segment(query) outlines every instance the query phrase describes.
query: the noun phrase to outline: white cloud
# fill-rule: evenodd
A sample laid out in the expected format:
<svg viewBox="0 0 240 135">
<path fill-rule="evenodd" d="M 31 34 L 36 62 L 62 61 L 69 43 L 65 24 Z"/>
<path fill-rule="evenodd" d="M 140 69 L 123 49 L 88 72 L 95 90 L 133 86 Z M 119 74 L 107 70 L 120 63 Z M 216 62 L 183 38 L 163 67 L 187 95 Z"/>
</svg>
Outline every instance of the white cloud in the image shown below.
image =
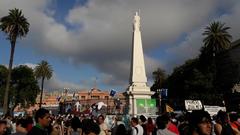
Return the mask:
<svg viewBox="0 0 240 135">
<path fill-rule="evenodd" d="M 59 22 L 52 16 L 56 14 L 55 9 L 49 9 L 49 5 L 54 1 L 41 0 L 39 1 L 23 0 L 0 0 L 0 16 L 6 15 L 8 8 L 17 7 L 23 9 L 24 14 L 30 20 L 30 32 L 27 36 L 27 42 L 23 41 L 40 54 L 56 56 L 60 59 L 72 60 L 70 62 L 76 65 L 87 64 L 92 66 L 99 71 L 103 83 L 110 85 L 125 85 L 129 77 L 132 28 L 133 13 L 140 8 L 142 37 L 144 51 L 148 51 L 155 50 L 162 43 L 173 44 L 165 51 L 170 57 L 166 60 L 161 62 L 161 58 L 145 56 L 146 62 L 147 77 L 151 77 L 152 71 L 159 66 L 169 70 L 177 64 L 181 64 L 186 59 L 196 56 L 201 45 L 201 28 L 210 22 L 213 17 L 218 18 L 218 10 L 228 11 L 226 15 L 219 17 L 234 29 L 231 30 L 235 38 L 239 37 L 239 2 L 235 0 L 226 1 L 222 0 L 202 0 L 198 1 L 188 0 L 130 0 L 127 1 L 121 0 L 89 0 L 86 5 L 76 6 L 72 9 L 70 9 L 68 15 L 63 17 L 67 22 Z M 176 43 L 181 35 L 188 35 L 182 43 Z M 58 83 L 53 81 L 51 82 L 60 87 L 63 83 Z M 69 28 L 66 23 L 74 28 Z M 75 84 L 67 84 L 73 86 Z"/>
<path fill-rule="evenodd" d="M 26 63 L 22 64 L 18 64 L 21 65 L 25 65 L 33 69 L 37 66 L 37 64 L 29 63 Z"/>
<path fill-rule="evenodd" d="M 236 40 L 240 38 L 240 25 L 239 27 L 240 21 L 240 17 L 239 19 L 240 13 L 240 2 L 239 2 L 235 4 L 231 9 L 228 14 L 225 14 L 221 16 L 217 19 L 221 20 L 221 21 L 226 23 L 226 26 L 230 26 L 232 28 L 229 31 L 232 36 L 233 36 L 233 40 Z"/>
<path fill-rule="evenodd" d="M 49 91 L 62 90 L 65 88 L 69 88 L 71 90 L 79 90 L 87 87 L 77 84 L 73 83 L 60 80 L 55 73 L 54 73 L 51 79 L 47 80 L 45 80 L 45 84 L 44 88 Z"/>
<path fill-rule="evenodd" d="M 190 32 L 183 41 L 175 46 L 168 49 L 166 51 L 169 55 L 174 56 L 169 60 L 168 67 L 174 68 L 173 67 L 173 66 L 181 64 L 186 60 L 191 58 L 195 58 L 199 55 L 200 51 L 200 49 L 203 45 L 203 43 L 202 41 L 204 37 L 202 35 L 203 31 L 204 31 L 206 26 L 210 24 L 210 22 L 205 22 L 201 27 L 197 27 L 195 31 Z M 216 17 L 211 19 L 211 22 L 217 20 L 222 22 L 225 23 L 225 26 L 228 26 L 232 28 L 229 31 L 229 33 L 233 36 L 233 40 L 231 41 L 234 41 L 240 38 L 240 26 L 239 28 L 240 21 L 240 17 L 239 19 L 240 13 L 240 2 L 235 2 L 234 4 L 232 0 L 228 3 L 224 3 L 229 5 L 226 7 L 231 7 L 227 13 L 220 16 L 216 16 Z M 222 7 L 224 4 L 221 4 Z"/>
<path fill-rule="evenodd" d="M 54 71 L 52 76 L 49 80 L 45 79 L 44 85 L 44 89 L 48 91 L 62 90 L 64 88 L 70 88 L 72 90 L 79 90 L 84 88 L 88 88 L 89 87 L 82 85 L 84 84 L 78 84 L 66 81 L 62 81 L 56 74 Z M 14 67 L 16 67 L 21 65 L 25 65 L 33 69 L 37 66 L 37 64 L 29 63 L 26 63 L 22 64 L 14 65 Z M 40 79 L 39 81 L 39 87 L 41 84 Z"/>
</svg>

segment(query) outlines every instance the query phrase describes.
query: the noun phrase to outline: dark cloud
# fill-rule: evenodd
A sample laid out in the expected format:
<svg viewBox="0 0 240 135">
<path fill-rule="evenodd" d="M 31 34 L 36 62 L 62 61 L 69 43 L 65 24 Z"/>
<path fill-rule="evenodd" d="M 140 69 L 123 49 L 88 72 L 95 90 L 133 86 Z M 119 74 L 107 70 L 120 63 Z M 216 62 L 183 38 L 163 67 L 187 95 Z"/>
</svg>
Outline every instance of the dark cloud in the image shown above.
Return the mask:
<svg viewBox="0 0 240 135">
<path fill-rule="evenodd" d="M 89 0 L 86 5 L 76 5 L 73 9 L 69 9 L 68 15 L 64 17 L 66 22 L 58 22 L 53 18 L 54 10 L 48 8 L 51 1 L 44 0 L 38 1 L 24 0 L 0 0 L 0 15 L 6 14 L 7 8 L 11 8 L 16 6 L 23 9 L 31 24 L 31 30 L 26 43 L 30 46 L 37 52 L 47 55 L 51 55 L 67 61 L 75 65 L 90 65 L 99 72 L 100 82 L 110 86 L 124 86 L 128 82 L 130 65 L 132 34 L 132 24 L 134 12 L 140 10 L 142 38 L 144 51 L 150 52 L 165 43 L 173 44 L 167 48 L 166 52 L 169 58 L 163 60 L 159 57 L 152 57 L 145 55 L 146 71 L 150 81 L 152 71 L 158 67 L 162 67 L 166 70 L 171 71 L 174 66 L 182 63 L 187 59 L 194 57 L 198 55 L 202 40 L 201 33 L 203 28 L 211 21 L 215 19 L 223 20 L 227 25 L 232 27 L 231 33 L 235 38 L 239 37 L 239 25 L 240 21 L 239 2 L 235 0 L 226 1 L 222 0 L 202 0 L 200 1 L 188 0 L 130 0 L 126 1 L 122 0 Z M 179 36 L 186 35 L 184 39 L 179 42 Z M 66 23 L 76 29 L 70 28 L 65 25 Z M 228 13 L 221 16 L 221 11 Z M 53 82 L 54 86 L 62 84 Z M 9 7 L 9 1 L 11 2 Z"/>
</svg>

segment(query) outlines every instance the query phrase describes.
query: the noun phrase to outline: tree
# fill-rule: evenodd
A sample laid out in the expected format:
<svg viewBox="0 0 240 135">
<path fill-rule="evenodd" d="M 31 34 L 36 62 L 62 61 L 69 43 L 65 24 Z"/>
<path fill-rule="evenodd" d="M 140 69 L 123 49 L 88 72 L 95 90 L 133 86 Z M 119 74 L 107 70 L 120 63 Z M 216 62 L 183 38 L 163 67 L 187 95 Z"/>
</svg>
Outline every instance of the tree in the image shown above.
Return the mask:
<svg viewBox="0 0 240 135">
<path fill-rule="evenodd" d="M 214 22 L 207 26 L 202 36 L 205 36 L 203 41 L 205 45 L 201 48 L 201 52 L 199 57 L 191 60 L 186 61 L 182 66 L 176 67 L 171 75 L 167 79 L 167 84 L 169 91 L 169 97 L 175 100 L 176 105 L 183 103 L 182 101 L 186 99 L 199 99 L 206 103 L 210 105 L 222 105 L 223 95 L 219 90 L 222 85 L 226 87 L 230 87 L 232 83 L 230 83 L 228 78 L 233 78 L 233 75 L 237 73 L 232 71 L 232 68 L 228 68 L 231 72 L 226 73 L 226 68 L 222 65 L 228 65 L 228 67 L 235 67 L 237 65 L 231 65 L 225 62 L 223 54 L 225 54 L 226 50 L 230 48 L 230 41 L 232 37 L 228 34 L 227 30 L 231 27 L 225 27 L 225 24 L 220 22 Z M 226 77 L 227 74 L 229 77 Z M 218 69 L 223 68 L 220 70 Z"/>
<path fill-rule="evenodd" d="M 231 46 L 231 42 L 232 36 L 228 33 L 227 29 L 228 30 L 231 28 L 225 26 L 225 23 L 222 23 L 218 21 L 212 23 L 208 26 L 205 29 L 205 30 L 202 35 L 206 37 L 203 39 L 204 45 L 201 51 L 201 53 L 200 58 L 202 62 L 201 62 L 204 66 L 202 67 L 208 67 L 204 69 L 213 73 L 213 85 L 216 87 L 213 89 L 223 91 L 225 90 L 221 90 L 220 86 L 222 82 L 220 84 L 220 82 L 224 76 L 219 75 L 222 74 L 219 72 L 221 67 L 224 65 L 220 64 L 223 58 L 222 56 Z M 206 64 L 208 64 L 208 65 L 204 65 Z"/>
<path fill-rule="evenodd" d="M 206 103 L 210 105 L 219 105 L 221 102 L 220 98 L 222 97 L 216 94 L 219 94 L 215 91 L 213 83 L 213 73 L 209 71 L 203 71 L 201 67 L 202 66 L 199 60 L 199 58 L 195 58 L 187 61 L 182 65 L 178 67 L 175 68 L 172 74 L 168 77 L 167 81 L 169 92 L 169 97 L 174 100 L 175 107 L 180 108 L 184 107 L 183 106 L 183 101 L 187 99 L 192 99 L 197 100 L 195 99 L 201 100 Z"/>
<path fill-rule="evenodd" d="M 154 82 L 155 85 L 157 86 L 155 87 L 159 89 L 163 87 L 163 84 L 166 79 L 166 75 L 165 71 L 160 68 L 159 68 L 151 74 L 153 74 Z"/>
<path fill-rule="evenodd" d="M 35 98 L 36 100 L 37 95 L 40 91 L 37 81 L 34 75 L 33 69 L 29 68 L 29 67 L 24 65 L 20 65 L 12 69 L 12 75 L 11 73 L 12 78 L 11 85 L 9 93 L 9 102 L 13 103 L 12 104 L 12 109 L 14 109 L 16 105 L 17 105 L 20 103 L 25 106 L 31 104 L 35 103 Z M 5 66 L 1 65 L 0 66 L 0 101 L 1 105 L 3 102 L 4 92 L 4 88 L 5 88 L 8 71 L 8 70 Z"/>
<path fill-rule="evenodd" d="M 156 92 L 158 91 L 156 90 L 160 89 L 164 87 L 164 84 L 166 80 L 167 76 L 165 72 L 165 71 L 160 68 L 159 68 L 155 71 L 153 71 L 152 76 L 153 74 L 154 83 L 151 87 L 151 91 L 154 91 L 155 93 L 153 96 L 153 98 L 159 97 L 158 96 L 157 94 L 160 94 Z"/>
<path fill-rule="evenodd" d="M 226 31 L 230 29 L 230 27 L 225 27 L 225 23 L 222 23 L 218 21 L 216 23 L 214 20 L 214 22 L 209 25 L 211 26 L 207 26 L 205 29 L 205 30 L 202 35 L 206 37 L 203 40 L 204 44 L 204 48 L 207 53 L 213 55 L 211 56 L 215 56 L 215 54 L 219 53 L 225 50 L 230 48 L 232 36 Z"/>
<path fill-rule="evenodd" d="M 42 97 L 43 91 L 44 81 L 45 79 L 49 80 L 52 76 L 53 69 L 52 69 L 51 65 L 49 65 L 47 61 L 41 61 L 35 68 L 35 76 L 39 79 L 41 79 L 41 88 L 40 103 L 40 107 L 41 109 L 42 101 Z"/>
<path fill-rule="evenodd" d="M 153 96 L 152 94 L 152 98 L 158 99 L 156 103 L 157 106 L 160 107 L 162 107 L 161 109 L 159 108 L 159 112 L 160 112 L 164 109 L 163 108 L 160 102 L 160 97 L 158 96 L 162 93 L 160 93 L 160 89 L 164 88 L 164 84 L 166 80 L 167 75 L 166 75 L 165 71 L 160 68 L 156 68 L 158 69 L 156 70 L 151 74 L 153 75 L 154 83 L 151 87 L 151 91 L 154 91 L 155 92 Z"/>
<path fill-rule="evenodd" d="M 8 102 L 9 90 L 11 78 L 11 74 L 13 62 L 14 56 L 15 47 L 17 38 L 21 38 L 26 36 L 29 30 L 29 25 L 30 25 L 27 20 L 22 13 L 22 10 L 16 9 L 10 9 L 9 11 L 9 15 L 5 16 L 0 19 L 0 28 L 3 32 L 7 34 L 7 39 L 10 41 L 11 47 L 10 57 L 8 69 L 8 75 L 6 84 L 6 88 L 5 92 L 3 110 L 4 108 L 4 113 L 7 113 L 8 109 Z"/>
<path fill-rule="evenodd" d="M 8 74 L 8 70 L 5 66 L 1 65 L 0 66 L 0 104 L 1 102 L 0 106 L 2 106 L 3 105 L 4 93 L 6 85 L 6 79 Z"/>
<path fill-rule="evenodd" d="M 19 66 L 14 68 L 12 72 L 12 83 L 13 89 L 11 94 L 10 92 L 10 94 L 12 98 L 11 101 L 12 99 L 13 106 L 18 105 L 16 104 L 20 103 L 24 106 L 29 106 L 27 105 L 35 103 L 35 100 L 37 96 L 40 91 L 40 89 L 38 85 L 37 79 L 35 78 L 33 69 L 25 65 L 21 65 Z"/>
</svg>

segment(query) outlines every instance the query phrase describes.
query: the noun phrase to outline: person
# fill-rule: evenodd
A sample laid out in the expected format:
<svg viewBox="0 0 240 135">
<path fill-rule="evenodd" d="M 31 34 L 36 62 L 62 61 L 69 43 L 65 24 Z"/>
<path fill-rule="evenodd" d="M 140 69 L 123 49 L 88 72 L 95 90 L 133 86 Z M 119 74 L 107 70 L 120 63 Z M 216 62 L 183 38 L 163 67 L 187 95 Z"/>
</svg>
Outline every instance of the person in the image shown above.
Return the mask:
<svg viewBox="0 0 240 135">
<path fill-rule="evenodd" d="M 236 134 L 240 134 L 240 123 L 237 121 L 238 119 L 237 113 L 231 113 L 230 115 L 229 113 L 230 122 L 231 126 L 235 133 Z"/>
<path fill-rule="evenodd" d="M 82 133 L 81 134 L 82 130 L 82 124 L 80 120 L 77 116 L 74 116 L 71 121 L 71 129 L 72 127 L 71 135 L 81 135 Z"/>
<path fill-rule="evenodd" d="M 234 132 L 230 124 L 229 123 L 229 119 L 228 114 L 224 111 L 220 110 L 217 114 L 216 119 L 216 124 L 214 126 L 214 131 L 216 135 L 234 135 Z"/>
<path fill-rule="evenodd" d="M 131 121 L 132 131 L 132 135 L 143 135 L 143 131 L 144 133 L 143 128 L 143 127 L 139 124 L 138 119 L 139 118 L 133 117 L 132 117 Z"/>
<path fill-rule="evenodd" d="M 192 135 L 211 135 L 212 131 L 212 125 L 211 121 L 212 123 L 211 117 L 209 113 L 203 110 L 194 110 L 190 115 L 189 120 L 189 124 L 191 132 Z"/>
<path fill-rule="evenodd" d="M 50 115 L 49 111 L 43 108 L 40 108 L 40 109 L 36 111 L 35 117 L 36 125 L 33 127 L 32 128 L 28 133 L 27 135 L 48 135 L 48 131 L 47 129 L 49 126 L 51 119 L 50 120 Z"/>
<path fill-rule="evenodd" d="M 173 132 L 178 135 L 179 135 L 179 132 L 177 126 L 177 120 L 175 118 L 175 114 L 174 113 L 170 113 L 169 115 L 171 118 L 170 119 L 170 123 L 168 125 L 167 129 Z"/>
<path fill-rule="evenodd" d="M 156 121 L 157 131 L 157 135 L 176 135 L 175 133 L 167 129 L 168 126 L 170 122 L 170 118 L 169 118 L 168 114 L 162 114 L 162 115 L 157 117 Z"/>
<path fill-rule="evenodd" d="M 13 132 L 12 118 L 9 112 L 5 115 L 5 120 L 7 123 L 7 129 L 6 134 L 9 135 Z"/>
<path fill-rule="evenodd" d="M 145 116 L 144 115 L 140 115 L 140 118 L 139 116 L 141 123 L 140 125 L 143 127 L 143 135 L 147 135 L 147 120 Z"/>
<path fill-rule="evenodd" d="M 56 133 L 54 134 L 64 135 L 64 126 L 63 117 L 61 117 L 59 116 L 56 120 L 54 124 L 53 122 L 53 130 L 51 134 L 53 134 Z"/>
<path fill-rule="evenodd" d="M 189 122 L 188 121 L 190 116 L 190 112 L 186 112 L 186 113 L 182 115 L 178 118 L 179 122 L 178 128 L 179 134 L 180 135 L 187 135 L 191 134 L 190 129 Z"/>
<path fill-rule="evenodd" d="M 0 135 L 4 135 L 6 133 L 7 127 L 7 122 L 4 120 L 0 120 Z"/>
<path fill-rule="evenodd" d="M 109 135 L 107 125 L 104 121 L 105 119 L 103 115 L 99 115 L 97 119 L 100 129 L 100 134 L 98 135 Z"/>
<path fill-rule="evenodd" d="M 49 128 L 51 128 L 50 131 L 50 135 L 61 135 L 60 128 L 59 129 L 60 126 L 55 123 L 56 124 L 54 124 Z"/>
<path fill-rule="evenodd" d="M 117 118 L 118 117 L 114 116 L 112 118 L 110 130 L 111 130 L 111 135 L 115 135 L 116 130 L 117 126 Z"/>
<path fill-rule="evenodd" d="M 26 118 L 28 125 L 27 123 L 27 128 L 26 128 L 28 132 L 31 130 L 34 124 L 33 117 L 31 116 L 27 116 L 27 118 Z"/>
<path fill-rule="evenodd" d="M 119 124 L 116 129 L 116 131 L 115 135 L 126 135 L 127 134 L 126 127 L 125 128 L 124 124 Z"/>
<path fill-rule="evenodd" d="M 91 119 L 86 119 L 82 120 L 82 131 L 83 135 L 99 135 L 100 131 L 100 128 L 98 124 L 96 123 Z"/>
<path fill-rule="evenodd" d="M 111 129 L 111 135 L 116 135 L 117 134 L 117 130 L 119 125 L 123 125 L 125 128 L 125 125 L 122 120 L 122 117 L 120 116 L 116 116 L 112 118 L 114 119 L 113 122 Z M 119 127 L 121 128 L 119 130 L 122 128 L 124 127 Z M 120 131 L 123 132 L 125 131 Z M 126 128 L 125 129 L 126 131 Z"/>
<path fill-rule="evenodd" d="M 153 130 L 154 132 L 155 124 L 153 122 L 152 118 L 150 117 L 148 117 L 146 127 L 147 125 L 147 135 L 152 135 Z"/>
<path fill-rule="evenodd" d="M 28 124 L 26 119 L 18 119 L 16 123 L 16 133 L 11 134 L 14 135 L 26 135 L 28 131 L 27 130 L 27 126 Z"/>
</svg>

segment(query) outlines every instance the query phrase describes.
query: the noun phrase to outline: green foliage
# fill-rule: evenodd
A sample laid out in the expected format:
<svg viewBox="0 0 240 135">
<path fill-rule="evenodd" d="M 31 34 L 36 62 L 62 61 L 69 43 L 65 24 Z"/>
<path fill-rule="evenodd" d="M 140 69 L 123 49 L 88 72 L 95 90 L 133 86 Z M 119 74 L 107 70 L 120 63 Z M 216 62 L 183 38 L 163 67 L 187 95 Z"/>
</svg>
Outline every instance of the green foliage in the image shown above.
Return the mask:
<svg viewBox="0 0 240 135">
<path fill-rule="evenodd" d="M 231 40 L 232 36 L 226 31 L 230 29 L 230 27 L 225 27 L 225 23 L 217 22 L 213 22 L 208 26 L 206 27 L 204 33 L 203 31 L 203 36 L 205 36 L 204 41 L 203 39 L 204 45 L 204 47 L 208 53 L 214 55 L 221 52 L 226 50 L 230 48 L 231 42 Z"/>
<path fill-rule="evenodd" d="M 201 48 L 199 57 L 186 61 L 182 66 L 176 67 L 171 75 L 167 79 L 167 83 L 169 91 L 169 97 L 177 102 L 182 101 L 188 99 L 198 99 L 204 102 L 209 105 L 222 105 L 223 95 L 226 91 L 230 91 L 230 89 L 235 82 L 236 84 L 236 76 L 237 72 L 236 67 L 238 65 L 230 63 L 226 63 L 227 59 L 226 58 L 226 52 L 230 47 L 231 39 L 231 35 L 227 31 L 231 27 L 225 27 L 225 24 L 220 22 L 214 22 L 206 27 L 204 33 L 203 31 L 204 41 L 203 39 L 204 46 Z M 231 71 L 234 67 L 235 70 Z M 228 79 L 233 78 L 235 79 Z"/>
<path fill-rule="evenodd" d="M 216 65 L 217 69 L 216 78 L 216 82 L 217 90 L 222 93 L 225 94 L 233 92 L 231 90 L 235 84 L 239 83 L 240 78 L 240 74 L 239 70 L 240 68 L 240 64 L 239 62 L 231 58 L 230 53 L 230 51 L 228 51 L 224 53 L 221 53 L 221 55 L 217 55 L 217 60 Z M 238 57 L 234 58 L 236 59 Z"/>
<path fill-rule="evenodd" d="M 43 90 L 45 77 L 48 81 L 52 76 L 53 70 L 51 66 L 52 65 L 49 65 L 47 61 L 42 61 L 35 67 L 34 71 L 35 75 L 39 80 L 41 77 L 41 88 L 40 103 L 40 107 L 41 109 L 42 100 Z"/>
<path fill-rule="evenodd" d="M 6 85 L 6 80 L 8 72 L 8 70 L 5 66 L 1 65 L 0 66 L 0 106 L 4 105 L 3 104 L 4 93 Z"/>
<path fill-rule="evenodd" d="M 196 59 L 189 60 L 185 62 L 185 64 L 174 69 L 173 73 L 169 76 L 168 80 L 169 96 L 172 98 L 182 102 L 187 99 L 195 99 L 201 100 L 205 102 L 210 105 L 216 105 L 216 103 L 220 104 L 221 102 L 222 101 L 218 98 L 220 97 L 216 92 L 214 84 L 214 73 L 210 70 L 202 70 L 205 69 L 213 69 L 211 68 L 203 68 L 203 66 L 207 66 L 201 63 L 199 58 L 194 58 Z"/>
<path fill-rule="evenodd" d="M 2 17 L 0 21 L 0 27 L 1 31 L 5 32 L 6 33 L 8 38 L 11 42 L 19 37 L 20 38 L 26 36 L 29 30 L 29 25 L 30 25 L 27 20 L 22 13 L 22 10 L 16 9 L 10 9 L 9 11 L 9 15 Z"/>
<path fill-rule="evenodd" d="M 154 83 L 151 88 L 151 91 L 157 91 L 155 90 L 160 89 L 164 87 L 164 84 L 166 80 L 167 76 L 165 72 L 165 71 L 160 68 L 157 69 L 157 70 L 152 73 L 154 81 Z"/>
<path fill-rule="evenodd" d="M 8 74 L 8 70 L 5 66 L 1 65 L 0 66 L 0 87 L 1 87 L 5 86 L 6 82 L 7 74 Z"/>
<path fill-rule="evenodd" d="M 186 61 L 186 63 L 181 66 L 175 68 L 172 74 L 169 76 L 168 81 L 169 91 L 169 95 L 173 97 L 178 98 L 178 97 L 184 99 L 189 98 L 190 95 L 191 97 L 191 90 L 200 91 L 200 90 L 203 86 L 202 85 L 204 82 L 199 78 L 204 78 L 204 77 L 201 72 L 197 68 L 199 60 L 197 59 L 194 59 Z"/>
<path fill-rule="evenodd" d="M 35 78 L 34 73 L 32 69 L 24 65 L 19 65 L 21 66 L 15 67 L 12 71 L 12 77 L 11 86 L 13 87 L 10 87 L 9 100 L 10 101 L 14 104 L 12 105 L 16 105 L 19 103 L 21 103 L 23 105 L 27 105 L 30 103 L 35 103 L 35 100 L 40 90 L 38 86 L 37 81 Z M 0 66 L 0 82 L 2 82 L 0 86 L 0 102 L 3 103 L 3 99 L 6 81 L 8 69 L 5 66 L 1 65 Z"/>
<path fill-rule="evenodd" d="M 36 100 L 37 95 L 40 91 L 37 81 L 35 78 L 34 74 L 33 69 L 30 68 L 24 65 L 21 65 L 13 69 L 12 76 L 12 83 L 13 89 L 12 96 L 10 97 L 14 97 L 14 103 L 20 103 L 28 105 L 30 103 L 35 103 L 35 98 Z"/>
<path fill-rule="evenodd" d="M 36 77 L 39 79 L 39 78 L 50 79 L 52 76 L 53 69 L 52 69 L 51 65 L 49 65 L 47 61 L 42 61 L 39 63 L 38 64 L 35 68 L 35 71 L 34 72 Z"/>
<path fill-rule="evenodd" d="M 9 40 L 11 45 L 11 49 L 9 63 L 8 70 L 8 74 L 6 82 L 6 86 L 4 98 L 4 103 L 3 107 L 4 113 L 5 115 L 9 109 L 8 105 L 9 97 L 9 92 L 11 85 L 10 87 L 11 75 L 12 67 L 13 63 L 15 48 L 17 38 L 20 38 L 26 36 L 29 30 L 29 25 L 30 25 L 27 20 L 22 13 L 22 11 L 18 9 L 14 8 L 16 9 L 10 9 L 9 11 L 9 15 L 0 18 L 0 29 L 7 35 L 7 39 Z"/>
</svg>

